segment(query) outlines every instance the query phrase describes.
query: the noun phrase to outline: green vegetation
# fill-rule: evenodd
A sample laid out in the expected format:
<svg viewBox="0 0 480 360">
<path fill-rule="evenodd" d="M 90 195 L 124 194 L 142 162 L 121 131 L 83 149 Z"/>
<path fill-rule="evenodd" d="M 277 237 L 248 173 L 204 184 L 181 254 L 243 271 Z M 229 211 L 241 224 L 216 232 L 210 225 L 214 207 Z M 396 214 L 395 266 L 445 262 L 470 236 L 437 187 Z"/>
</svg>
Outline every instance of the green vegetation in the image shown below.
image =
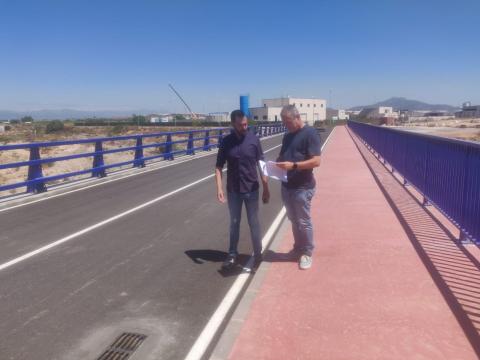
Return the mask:
<svg viewBox="0 0 480 360">
<path fill-rule="evenodd" d="M 58 132 L 64 130 L 64 125 L 62 121 L 58 120 L 55 120 L 48 122 L 46 126 L 45 133 L 48 134 Z"/>
<path fill-rule="evenodd" d="M 145 116 L 141 115 L 137 115 L 133 114 L 132 116 L 132 120 L 131 121 L 137 124 L 143 124 L 147 122 L 147 120 Z"/>
<path fill-rule="evenodd" d="M 174 117 L 174 120 L 177 121 L 185 121 L 187 120 L 185 116 L 180 114 L 176 114 Z"/>
</svg>

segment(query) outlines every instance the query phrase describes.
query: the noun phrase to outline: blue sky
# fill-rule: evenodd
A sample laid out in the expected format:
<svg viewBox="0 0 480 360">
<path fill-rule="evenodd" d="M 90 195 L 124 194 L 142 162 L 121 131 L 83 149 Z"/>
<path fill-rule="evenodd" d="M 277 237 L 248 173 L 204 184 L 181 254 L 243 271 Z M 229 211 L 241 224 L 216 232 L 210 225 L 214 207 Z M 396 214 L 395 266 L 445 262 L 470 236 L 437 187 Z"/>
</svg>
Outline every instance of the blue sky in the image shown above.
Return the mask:
<svg viewBox="0 0 480 360">
<path fill-rule="evenodd" d="M 0 109 L 23 110 L 68 108 L 88 110 L 129 110 L 184 111 L 183 107 L 167 86 L 171 82 L 196 112 L 227 111 L 237 107 L 239 94 L 250 94 L 252 105 L 258 105 L 260 99 L 285 95 L 326 98 L 335 107 L 347 107 L 371 103 L 395 96 L 402 96 L 429 102 L 457 105 L 466 100 L 480 104 L 480 0 L 445 1 L 441 0 L 398 0 L 258 1 L 202 1 L 186 0 L 164 1 L 90 1 L 86 0 L 42 1 L 0 0 Z"/>
</svg>

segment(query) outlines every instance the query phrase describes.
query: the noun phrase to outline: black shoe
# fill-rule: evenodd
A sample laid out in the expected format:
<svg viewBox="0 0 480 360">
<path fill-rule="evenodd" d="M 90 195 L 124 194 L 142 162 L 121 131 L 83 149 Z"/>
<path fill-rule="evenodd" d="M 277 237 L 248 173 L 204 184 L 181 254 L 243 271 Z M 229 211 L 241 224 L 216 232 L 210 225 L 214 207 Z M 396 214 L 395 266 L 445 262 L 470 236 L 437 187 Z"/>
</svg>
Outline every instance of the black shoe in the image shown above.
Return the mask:
<svg viewBox="0 0 480 360">
<path fill-rule="evenodd" d="M 226 259 L 222 264 L 222 269 L 229 269 L 236 265 L 237 256 L 234 254 L 229 254 Z"/>
</svg>

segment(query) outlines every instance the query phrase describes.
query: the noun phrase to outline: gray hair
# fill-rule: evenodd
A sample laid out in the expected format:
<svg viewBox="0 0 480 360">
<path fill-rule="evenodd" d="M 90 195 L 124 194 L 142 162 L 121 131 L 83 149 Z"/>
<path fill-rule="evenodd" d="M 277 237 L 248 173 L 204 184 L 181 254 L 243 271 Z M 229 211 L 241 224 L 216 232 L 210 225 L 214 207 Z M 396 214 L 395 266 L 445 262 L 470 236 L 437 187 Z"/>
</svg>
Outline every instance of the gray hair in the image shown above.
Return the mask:
<svg viewBox="0 0 480 360">
<path fill-rule="evenodd" d="M 281 113 L 282 114 L 289 116 L 293 118 L 300 118 L 300 114 L 298 110 L 295 106 L 296 105 L 287 105 L 283 107 Z"/>
</svg>

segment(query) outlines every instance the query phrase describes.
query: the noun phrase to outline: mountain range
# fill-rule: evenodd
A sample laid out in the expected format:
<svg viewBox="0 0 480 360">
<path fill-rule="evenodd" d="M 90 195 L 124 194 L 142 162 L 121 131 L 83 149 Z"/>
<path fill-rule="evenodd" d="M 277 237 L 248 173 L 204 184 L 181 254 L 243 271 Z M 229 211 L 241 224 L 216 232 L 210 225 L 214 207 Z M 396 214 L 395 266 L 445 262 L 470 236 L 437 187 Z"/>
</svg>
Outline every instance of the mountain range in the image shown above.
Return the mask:
<svg viewBox="0 0 480 360">
<path fill-rule="evenodd" d="M 133 113 L 143 115 L 154 113 L 163 113 L 168 112 L 164 109 L 158 110 L 153 110 L 149 109 L 124 111 L 120 110 L 111 110 L 89 111 L 70 109 L 44 109 L 46 110 L 22 111 L 18 111 L 0 110 L 0 120 L 20 119 L 25 116 L 31 116 L 36 120 L 74 119 L 97 118 L 119 118 L 131 116 Z M 394 97 L 370 105 L 356 106 L 348 110 L 360 110 L 364 108 L 383 106 L 389 106 L 394 108 L 394 110 L 427 111 L 445 111 L 451 113 L 460 109 L 454 106 L 443 104 L 429 104 L 424 102 L 403 98 L 405 97 Z"/>
<path fill-rule="evenodd" d="M 372 105 L 356 106 L 349 109 L 355 111 L 361 110 L 364 108 L 369 108 L 383 106 L 393 107 L 395 110 L 423 111 L 439 111 L 454 112 L 460 109 L 459 107 L 443 104 L 430 104 L 423 102 L 415 100 L 407 99 L 403 97 L 393 97 L 386 100 L 378 102 Z"/>
</svg>

